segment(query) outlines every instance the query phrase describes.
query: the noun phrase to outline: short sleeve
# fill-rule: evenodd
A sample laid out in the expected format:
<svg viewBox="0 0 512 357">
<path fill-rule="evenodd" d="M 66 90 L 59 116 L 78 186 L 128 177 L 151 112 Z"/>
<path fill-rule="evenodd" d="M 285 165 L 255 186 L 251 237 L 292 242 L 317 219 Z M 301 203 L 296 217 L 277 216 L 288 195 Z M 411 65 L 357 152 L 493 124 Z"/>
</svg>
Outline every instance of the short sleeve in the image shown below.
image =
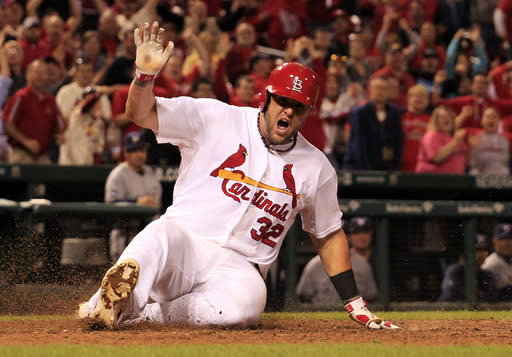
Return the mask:
<svg viewBox="0 0 512 357">
<path fill-rule="evenodd" d="M 327 179 L 319 185 L 313 193 L 307 205 L 301 212 L 303 230 L 313 235 L 318 238 L 322 238 L 341 228 L 341 224 L 342 213 L 339 208 L 339 204 L 337 195 L 338 179 L 333 168 L 331 173 Z"/>
</svg>

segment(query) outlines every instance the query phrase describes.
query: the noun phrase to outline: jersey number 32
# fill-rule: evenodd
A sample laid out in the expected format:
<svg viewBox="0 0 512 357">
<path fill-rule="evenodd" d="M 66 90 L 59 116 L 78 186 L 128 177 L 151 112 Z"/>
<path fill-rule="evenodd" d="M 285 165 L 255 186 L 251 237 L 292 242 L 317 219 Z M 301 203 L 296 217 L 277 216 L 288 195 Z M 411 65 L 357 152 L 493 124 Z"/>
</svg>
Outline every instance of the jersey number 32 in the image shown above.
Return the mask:
<svg viewBox="0 0 512 357">
<path fill-rule="evenodd" d="M 269 218 L 265 217 L 261 217 L 256 221 L 261 224 L 258 230 L 252 228 L 250 232 L 252 238 L 257 241 L 261 241 L 262 243 L 267 245 L 273 248 L 276 244 L 276 242 L 270 238 L 278 238 L 282 233 L 285 227 L 281 224 L 276 224 L 272 226 L 272 222 Z"/>
</svg>

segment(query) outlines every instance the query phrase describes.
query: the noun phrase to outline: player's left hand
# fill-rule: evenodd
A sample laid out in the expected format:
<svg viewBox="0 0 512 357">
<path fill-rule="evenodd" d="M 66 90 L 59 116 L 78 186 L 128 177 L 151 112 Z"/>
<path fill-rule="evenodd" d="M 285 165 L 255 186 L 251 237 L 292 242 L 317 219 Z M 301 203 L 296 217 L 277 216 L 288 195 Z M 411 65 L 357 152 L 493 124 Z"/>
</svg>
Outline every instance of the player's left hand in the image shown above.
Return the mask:
<svg viewBox="0 0 512 357">
<path fill-rule="evenodd" d="M 363 298 L 359 297 L 358 298 L 346 304 L 345 307 L 349 313 L 350 318 L 356 322 L 368 328 L 373 330 L 380 329 L 400 329 L 400 327 L 382 319 L 373 314 L 366 306 L 366 302 Z"/>
<path fill-rule="evenodd" d="M 136 57 L 136 68 L 142 74 L 148 76 L 154 76 L 161 70 L 166 63 L 174 47 L 174 43 L 171 40 L 164 49 L 163 39 L 161 34 L 165 29 L 159 28 L 158 22 L 154 21 L 150 27 L 149 23 L 144 23 L 142 29 L 136 28 L 134 31 L 134 40 L 137 48 Z"/>
</svg>

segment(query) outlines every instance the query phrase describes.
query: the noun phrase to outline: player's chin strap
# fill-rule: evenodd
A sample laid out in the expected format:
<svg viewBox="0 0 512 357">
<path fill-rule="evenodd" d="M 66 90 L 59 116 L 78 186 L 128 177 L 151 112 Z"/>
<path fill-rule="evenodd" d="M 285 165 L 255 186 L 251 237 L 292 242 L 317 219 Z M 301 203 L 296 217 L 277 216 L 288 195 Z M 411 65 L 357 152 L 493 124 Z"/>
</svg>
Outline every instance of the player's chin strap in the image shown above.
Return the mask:
<svg viewBox="0 0 512 357">
<path fill-rule="evenodd" d="M 270 150 L 281 153 L 287 152 L 291 150 L 295 147 L 297 140 L 297 133 L 291 140 L 291 141 L 285 144 L 279 145 L 273 145 L 268 143 L 260 129 L 260 123 L 261 115 L 264 115 L 264 112 L 259 112 L 258 115 L 257 125 L 258 131 L 263 142 L 265 147 L 269 150 Z"/>
</svg>

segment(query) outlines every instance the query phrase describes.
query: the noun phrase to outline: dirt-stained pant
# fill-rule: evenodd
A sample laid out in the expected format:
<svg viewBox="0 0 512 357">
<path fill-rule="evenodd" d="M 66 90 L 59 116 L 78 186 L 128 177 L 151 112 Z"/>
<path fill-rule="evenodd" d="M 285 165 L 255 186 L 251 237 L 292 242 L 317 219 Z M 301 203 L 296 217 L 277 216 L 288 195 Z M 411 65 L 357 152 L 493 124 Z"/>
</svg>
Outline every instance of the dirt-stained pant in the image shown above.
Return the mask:
<svg viewBox="0 0 512 357">
<path fill-rule="evenodd" d="M 163 217 L 151 223 L 132 240 L 119 259 L 133 258 L 140 264 L 140 274 L 135 288 L 122 312 L 118 322 L 129 320 L 146 320 L 163 323 L 182 323 L 204 325 L 232 325 L 251 326 L 260 320 L 266 301 L 266 286 L 258 270 L 240 254 L 210 241 L 193 238 L 187 231 L 167 218 Z M 93 313 L 99 294 L 99 290 L 89 301 L 89 311 Z M 148 305 L 149 297 L 155 302 Z"/>
</svg>

